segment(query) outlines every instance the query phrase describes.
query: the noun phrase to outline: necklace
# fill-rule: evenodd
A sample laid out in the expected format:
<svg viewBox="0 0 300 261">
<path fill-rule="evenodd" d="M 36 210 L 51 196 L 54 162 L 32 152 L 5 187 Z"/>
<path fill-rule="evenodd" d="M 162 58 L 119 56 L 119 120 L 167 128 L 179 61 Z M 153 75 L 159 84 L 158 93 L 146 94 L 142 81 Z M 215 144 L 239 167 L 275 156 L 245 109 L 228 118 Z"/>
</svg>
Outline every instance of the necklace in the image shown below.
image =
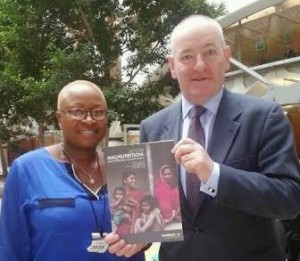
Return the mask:
<svg viewBox="0 0 300 261">
<path fill-rule="evenodd" d="M 94 168 L 93 168 L 92 172 L 90 172 L 86 171 L 83 167 L 80 166 L 76 160 L 72 158 L 63 145 L 62 146 L 62 154 L 64 154 L 59 157 L 63 159 L 63 158 L 67 157 L 72 165 L 76 165 L 82 172 L 84 174 L 89 178 L 88 183 L 92 185 L 96 183 L 95 182 L 94 174 L 98 166 L 98 164 L 95 164 Z M 98 163 L 98 153 L 96 153 L 96 160 Z"/>
</svg>

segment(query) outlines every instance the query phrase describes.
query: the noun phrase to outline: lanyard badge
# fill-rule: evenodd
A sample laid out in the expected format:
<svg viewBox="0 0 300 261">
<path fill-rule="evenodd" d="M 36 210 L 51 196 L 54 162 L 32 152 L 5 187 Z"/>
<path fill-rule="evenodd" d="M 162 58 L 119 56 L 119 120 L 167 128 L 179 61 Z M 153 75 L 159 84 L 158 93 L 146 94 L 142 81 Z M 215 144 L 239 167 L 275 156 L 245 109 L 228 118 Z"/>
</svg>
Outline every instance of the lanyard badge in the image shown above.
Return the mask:
<svg viewBox="0 0 300 261">
<path fill-rule="evenodd" d="M 103 233 L 103 235 L 102 236 L 100 232 L 95 232 L 91 233 L 92 237 L 92 241 L 90 245 L 87 249 L 88 252 L 101 253 L 103 253 L 107 251 L 109 245 L 106 242 L 105 244 L 104 238 L 107 233 Z"/>
</svg>

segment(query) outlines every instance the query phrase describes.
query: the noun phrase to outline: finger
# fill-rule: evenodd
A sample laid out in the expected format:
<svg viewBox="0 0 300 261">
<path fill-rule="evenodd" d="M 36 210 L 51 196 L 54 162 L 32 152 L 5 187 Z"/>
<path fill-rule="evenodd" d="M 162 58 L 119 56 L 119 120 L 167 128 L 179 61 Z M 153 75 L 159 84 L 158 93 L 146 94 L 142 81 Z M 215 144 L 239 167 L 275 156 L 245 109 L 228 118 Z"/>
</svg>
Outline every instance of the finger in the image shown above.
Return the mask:
<svg viewBox="0 0 300 261">
<path fill-rule="evenodd" d="M 125 244 L 114 253 L 118 256 L 124 256 L 130 253 L 130 251 L 132 247 L 132 245 L 130 244 Z"/>
<path fill-rule="evenodd" d="M 190 173 L 190 172 L 194 172 L 193 169 L 193 167 L 194 163 L 192 159 L 191 160 L 187 160 L 183 161 L 183 162 L 182 164 L 186 171 Z"/>
<path fill-rule="evenodd" d="M 132 247 L 125 255 L 126 257 L 130 257 L 132 256 L 141 250 L 143 246 L 140 244 L 136 244 L 138 245 L 132 245 Z"/>
<path fill-rule="evenodd" d="M 125 246 L 122 250 L 118 252 L 118 255 L 121 256 L 130 257 L 136 253 L 141 249 L 141 248 L 137 246 L 139 245 L 133 244 L 129 244 Z"/>
<path fill-rule="evenodd" d="M 116 254 L 123 249 L 126 245 L 125 241 L 122 239 L 114 243 L 109 245 L 108 249 L 110 253 Z"/>
<path fill-rule="evenodd" d="M 190 144 L 194 142 L 192 139 L 188 138 L 184 138 L 182 139 L 174 145 L 174 146 L 171 151 L 173 154 L 176 152 L 179 147 L 185 144 Z"/>
<path fill-rule="evenodd" d="M 192 153 L 196 148 L 194 145 L 190 144 L 183 144 L 179 146 L 175 152 L 174 157 L 177 163 L 180 164 L 184 163 L 188 158 L 188 155 Z"/>
<path fill-rule="evenodd" d="M 191 153 L 187 153 L 187 154 L 182 155 L 180 159 L 182 163 L 183 164 L 193 159 Z"/>
<path fill-rule="evenodd" d="M 126 245 L 122 248 L 116 252 L 114 253 L 118 256 L 132 257 L 130 256 L 132 256 L 139 251 L 140 251 L 141 247 L 140 247 L 136 244 L 128 244 Z"/>
<path fill-rule="evenodd" d="M 182 164 L 183 160 L 182 159 L 183 154 L 182 156 L 182 150 L 179 149 L 175 152 L 174 157 L 177 164 Z"/>
<path fill-rule="evenodd" d="M 105 236 L 104 240 L 108 245 L 109 243 L 109 245 L 114 243 L 118 241 L 120 238 L 118 235 L 113 232 L 109 233 L 109 234 Z"/>
</svg>

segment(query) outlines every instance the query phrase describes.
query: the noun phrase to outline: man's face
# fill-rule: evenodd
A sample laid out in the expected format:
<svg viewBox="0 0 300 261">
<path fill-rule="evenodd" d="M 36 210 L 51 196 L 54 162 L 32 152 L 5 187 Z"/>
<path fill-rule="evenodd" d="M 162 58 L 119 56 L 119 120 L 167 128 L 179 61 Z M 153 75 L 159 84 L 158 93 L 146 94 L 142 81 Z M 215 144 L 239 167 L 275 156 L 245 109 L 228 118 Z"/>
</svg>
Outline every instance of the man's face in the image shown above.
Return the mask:
<svg viewBox="0 0 300 261">
<path fill-rule="evenodd" d="M 195 104 L 202 104 L 215 95 L 222 87 L 224 83 L 225 72 L 229 70 L 231 52 L 229 46 L 223 47 L 216 31 L 213 27 L 204 27 L 202 28 L 191 28 L 183 32 L 174 39 L 173 52 L 173 56 L 169 56 L 169 67 L 173 78 L 178 80 L 182 95 L 189 101 Z"/>
<path fill-rule="evenodd" d="M 103 138 L 105 136 L 107 129 L 107 117 L 106 112 L 101 119 L 95 120 L 91 117 L 91 113 L 88 114 L 86 118 L 80 120 L 72 118 L 72 117 L 68 111 L 75 109 L 81 109 L 87 111 L 91 111 L 97 109 L 107 111 L 106 103 L 103 98 L 98 92 L 91 88 L 73 88 L 68 94 L 62 101 L 60 111 L 56 111 L 56 116 L 62 130 L 65 144 L 79 149 L 88 149 L 95 148 Z"/>
</svg>

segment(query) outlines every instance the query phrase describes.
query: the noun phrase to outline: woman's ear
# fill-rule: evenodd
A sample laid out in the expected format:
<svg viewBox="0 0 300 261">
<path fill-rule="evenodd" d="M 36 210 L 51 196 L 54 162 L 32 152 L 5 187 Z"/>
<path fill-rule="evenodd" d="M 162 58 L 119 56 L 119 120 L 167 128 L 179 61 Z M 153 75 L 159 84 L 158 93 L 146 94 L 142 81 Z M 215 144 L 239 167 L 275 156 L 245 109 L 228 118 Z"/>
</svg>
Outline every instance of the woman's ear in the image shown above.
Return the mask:
<svg viewBox="0 0 300 261">
<path fill-rule="evenodd" d="M 61 112 L 60 111 L 56 111 L 55 114 L 58 125 L 60 129 L 62 129 L 61 122 Z"/>
</svg>

